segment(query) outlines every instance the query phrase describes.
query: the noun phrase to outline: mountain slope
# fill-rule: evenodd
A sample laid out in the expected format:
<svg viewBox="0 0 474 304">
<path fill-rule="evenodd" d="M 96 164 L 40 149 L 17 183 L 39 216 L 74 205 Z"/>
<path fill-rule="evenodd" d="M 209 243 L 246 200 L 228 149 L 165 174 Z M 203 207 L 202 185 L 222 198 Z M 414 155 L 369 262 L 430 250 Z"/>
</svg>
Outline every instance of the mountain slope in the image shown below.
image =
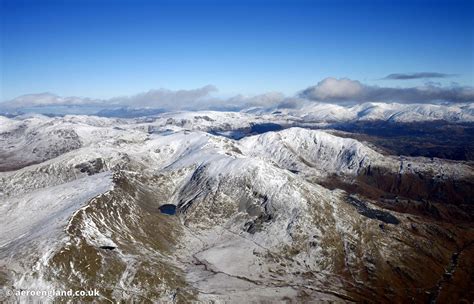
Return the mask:
<svg viewBox="0 0 474 304">
<path fill-rule="evenodd" d="M 383 156 L 353 139 L 343 138 L 332 135 L 322 131 L 317 131 L 299 128 L 292 128 L 277 132 L 271 132 L 242 139 L 239 143 L 243 146 L 246 153 L 253 156 L 275 161 L 280 167 L 295 171 L 306 171 L 313 168 L 312 173 L 321 174 L 340 173 L 344 174 L 349 173 L 355 174 L 361 169 L 368 166 L 374 161 L 383 158 Z"/>
</svg>

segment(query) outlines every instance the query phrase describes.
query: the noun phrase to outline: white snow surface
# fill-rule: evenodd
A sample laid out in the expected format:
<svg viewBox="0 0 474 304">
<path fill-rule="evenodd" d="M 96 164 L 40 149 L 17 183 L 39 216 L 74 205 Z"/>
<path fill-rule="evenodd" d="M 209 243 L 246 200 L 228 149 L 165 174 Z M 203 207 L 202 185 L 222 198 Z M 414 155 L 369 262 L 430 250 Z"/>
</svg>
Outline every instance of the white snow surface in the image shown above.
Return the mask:
<svg viewBox="0 0 474 304">
<path fill-rule="evenodd" d="M 473 103 L 441 105 L 429 104 L 409 104 L 368 102 L 352 106 L 343 106 L 334 104 L 318 103 L 307 105 L 301 109 L 292 110 L 292 109 L 282 110 L 282 112 L 295 117 L 302 117 L 303 119 L 315 122 L 320 121 L 336 122 L 355 121 L 366 121 L 377 120 L 399 122 L 414 122 L 444 120 L 450 122 L 474 122 Z"/>
<path fill-rule="evenodd" d="M 13 243 L 17 246 L 24 244 L 30 246 L 35 243 L 50 239 L 63 227 L 72 213 L 82 207 L 87 201 L 111 188 L 111 175 L 108 171 L 91 176 L 84 177 L 73 181 L 58 185 L 36 190 L 26 194 L 0 199 L 0 238 L 0 249 L 9 251 L 9 245 Z"/>
<path fill-rule="evenodd" d="M 265 159 L 275 161 L 279 166 L 296 171 L 304 171 L 310 169 L 314 173 L 347 173 L 356 174 L 358 170 L 371 164 L 373 161 L 383 159 L 382 155 L 364 145 L 356 140 L 348 138 L 341 138 L 319 130 L 311 130 L 299 128 L 292 128 L 277 132 L 270 132 L 245 138 L 240 141 L 246 154 Z"/>
</svg>

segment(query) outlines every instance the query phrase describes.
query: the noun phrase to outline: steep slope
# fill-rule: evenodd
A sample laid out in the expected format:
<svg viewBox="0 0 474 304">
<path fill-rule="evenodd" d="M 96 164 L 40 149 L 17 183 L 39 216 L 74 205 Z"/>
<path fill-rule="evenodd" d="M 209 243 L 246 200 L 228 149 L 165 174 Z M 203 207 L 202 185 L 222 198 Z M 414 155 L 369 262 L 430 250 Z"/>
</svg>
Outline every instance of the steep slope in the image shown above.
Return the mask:
<svg viewBox="0 0 474 304">
<path fill-rule="evenodd" d="M 338 137 L 322 131 L 311 130 L 299 128 L 292 128 L 277 132 L 270 132 L 260 135 L 244 138 L 239 142 L 242 146 L 246 154 L 256 157 L 261 157 L 265 159 L 275 161 L 280 167 L 295 171 L 303 171 L 307 173 L 323 175 L 334 173 L 348 174 L 346 173 L 356 174 L 358 171 L 383 158 L 383 156 L 355 140 L 351 139 Z"/>
</svg>

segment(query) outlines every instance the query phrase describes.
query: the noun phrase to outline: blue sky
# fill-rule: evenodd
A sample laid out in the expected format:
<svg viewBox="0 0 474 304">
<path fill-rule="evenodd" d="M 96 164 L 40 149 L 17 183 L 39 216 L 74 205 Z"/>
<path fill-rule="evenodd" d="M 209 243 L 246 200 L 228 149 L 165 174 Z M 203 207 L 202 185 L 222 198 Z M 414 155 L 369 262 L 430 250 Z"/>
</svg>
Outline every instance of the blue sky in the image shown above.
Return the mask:
<svg viewBox="0 0 474 304">
<path fill-rule="evenodd" d="M 94 98 L 108 98 L 162 88 L 174 90 L 196 88 L 211 84 L 217 87 L 220 95 L 253 94 L 274 91 L 293 94 L 317 83 L 327 77 L 347 77 L 371 85 L 404 87 L 424 84 L 428 79 L 398 80 L 379 80 L 392 73 L 436 72 L 456 75 L 448 78 L 430 79 L 445 85 L 455 82 L 461 85 L 472 86 L 474 82 L 474 1 L 224 1 L 41 1 L 0 0 L 2 4 L 1 15 L 1 100 L 7 100 L 26 93 L 52 92 L 64 96 L 86 96 Z"/>
</svg>

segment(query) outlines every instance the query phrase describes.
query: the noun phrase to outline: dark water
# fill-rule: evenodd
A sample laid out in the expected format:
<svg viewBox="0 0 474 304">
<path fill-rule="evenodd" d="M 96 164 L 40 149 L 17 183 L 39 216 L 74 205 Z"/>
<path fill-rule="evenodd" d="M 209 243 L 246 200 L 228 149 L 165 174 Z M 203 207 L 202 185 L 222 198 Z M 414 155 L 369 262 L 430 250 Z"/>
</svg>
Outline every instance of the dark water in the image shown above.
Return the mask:
<svg viewBox="0 0 474 304">
<path fill-rule="evenodd" d="M 175 215 L 176 213 L 176 206 L 172 204 L 166 204 L 159 207 L 160 212 L 169 215 Z"/>
<path fill-rule="evenodd" d="M 255 135 L 273 131 L 279 131 L 285 128 L 281 125 L 273 123 L 261 123 L 259 124 L 253 124 L 250 128 L 224 131 L 211 131 L 210 133 L 214 135 L 222 136 L 236 140 L 238 140 L 247 136 Z"/>
<path fill-rule="evenodd" d="M 100 246 L 101 249 L 112 250 L 113 250 L 117 247 L 111 246 Z"/>
<path fill-rule="evenodd" d="M 273 131 L 278 131 L 283 129 L 283 127 L 281 125 L 273 123 L 262 123 L 260 124 L 255 124 L 251 126 L 251 128 L 250 133 L 255 134 L 260 134 Z"/>
</svg>

